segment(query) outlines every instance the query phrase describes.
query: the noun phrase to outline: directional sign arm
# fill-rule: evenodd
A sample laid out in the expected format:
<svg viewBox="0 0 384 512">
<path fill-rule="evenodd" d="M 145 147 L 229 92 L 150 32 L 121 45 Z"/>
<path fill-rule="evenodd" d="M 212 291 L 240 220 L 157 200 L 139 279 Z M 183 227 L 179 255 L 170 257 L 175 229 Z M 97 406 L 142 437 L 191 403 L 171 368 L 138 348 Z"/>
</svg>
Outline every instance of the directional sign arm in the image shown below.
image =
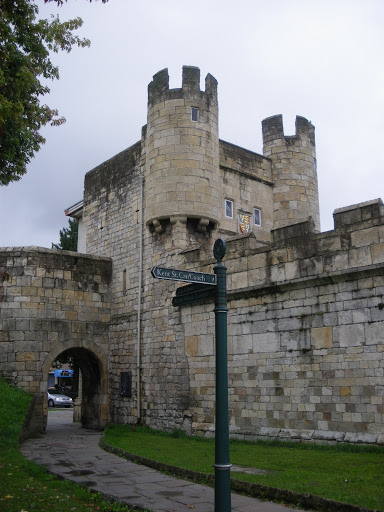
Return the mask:
<svg viewBox="0 0 384 512">
<path fill-rule="evenodd" d="M 175 307 L 179 306 L 186 305 L 214 298 L 216 295 L 216 291 L 217 287 L 215 286 L 197 285 L 194 284 L 183 287 L 176 289 L 176 296 L 172 298 L 172 305 Z M 186 292 L 180 293 L 179 290 L 183 290 L 183 288 L 187 289 L 190 288 L 190 290 Z M 191 288 L 196 287 L 198 288 Z"/>
<path fill-rule="evenodd" d="M 216 274 L 211 274 L 198 272 L 186 270 L 172 269 L 154 266 L 151 270 L 152 276 L 158 279 L 162 279 L 180 281 L 193 283 L 197 283 L 207 285 L 216 285 Z"/>
</svg>

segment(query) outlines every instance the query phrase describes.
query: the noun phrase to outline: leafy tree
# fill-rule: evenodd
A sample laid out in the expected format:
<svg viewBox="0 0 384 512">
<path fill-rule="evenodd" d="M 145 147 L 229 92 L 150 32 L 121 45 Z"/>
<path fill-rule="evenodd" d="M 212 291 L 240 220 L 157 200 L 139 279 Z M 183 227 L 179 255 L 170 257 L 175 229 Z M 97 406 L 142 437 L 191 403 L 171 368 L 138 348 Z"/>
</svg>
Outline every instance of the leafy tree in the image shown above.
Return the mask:
<svg viewBox="0 0 384 512">
<path fill-rule="evenodd" d="M 74 219 L 69 219 L 69 227 L 67 228 L 64 227 L 60 232 L 60 244 L 52 244 L 52 248 L 62 250 L 77 251 L 78 229 L 78 222 Z"/>
<path fill-rule="evenodd" d="M 48 52 L 71 51 L 73 46 L 86 47 L 90 45 L 89 40 L 73 35 L 73 31 L 82 26 L 81 17 L 61 23 L 58 17 L 52 16 L 50 20 L 37 19 L 38 8 L 33 0 L 1 0 L 0 19 L 1 40 L 0 44 L 1 58 L 0 83 L 1 102 L 0 131 L 2 164 L 0 176 L 0 184 L 5 185 L 18 180 L 26 173 L 26 166 L 45 141 L 39 130 L 48 123 L 56 127 L 66 121 L 58 115 L 58 111 L 40 103 L 42 97 L 51 91 L 45 81 L 59 78 L 59 68 L 53 65 Z M 62 2 L 55 0 L 59 6 Z"/>
</svg>

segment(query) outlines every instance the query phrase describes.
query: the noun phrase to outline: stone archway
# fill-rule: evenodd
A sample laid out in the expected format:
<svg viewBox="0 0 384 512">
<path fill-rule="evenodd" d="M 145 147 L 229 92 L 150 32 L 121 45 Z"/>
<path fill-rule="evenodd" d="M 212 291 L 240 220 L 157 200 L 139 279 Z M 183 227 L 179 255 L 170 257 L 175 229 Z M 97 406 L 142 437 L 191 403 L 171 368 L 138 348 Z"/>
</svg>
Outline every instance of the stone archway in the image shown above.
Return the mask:
<svg viewBox="0 0 384 512">
<path fill-rule="evenodd" d="M 108 368 L 108 358 L 104 351 L 96 343 L 85 341 L 75 344 L 70 341 L 68 341 L 53 348 L 46 357 L 43 364 L 43 376 L 47 376 L 52 363 L 60 356 L 71 356 L 76 366 L 80 369 L 82 377 L 82 390 L 81 421 L 83 427 L 94 429 L 103 429 L 108 421 L 109 417 L 109 404 L 107 372 Z M 43 415 L 45 427 L 47 423 L 47 403 L 44 399 Z M 47 381 L 41 383 L 41 391 L 45 394 L 47 390 Z"/>
</svg>

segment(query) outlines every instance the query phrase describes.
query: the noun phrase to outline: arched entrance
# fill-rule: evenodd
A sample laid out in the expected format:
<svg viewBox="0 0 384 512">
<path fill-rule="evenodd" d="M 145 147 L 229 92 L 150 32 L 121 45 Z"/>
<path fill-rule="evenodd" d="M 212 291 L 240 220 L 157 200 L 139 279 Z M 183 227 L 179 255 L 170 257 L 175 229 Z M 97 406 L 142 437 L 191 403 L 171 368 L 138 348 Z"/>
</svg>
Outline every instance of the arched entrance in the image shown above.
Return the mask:
<svg viewBox="0 0 384 512">
<path fill-rule="evenodd" d="M 75 369 L 75 383 L 74 390 L 81 399 L 81 422 L 83 427 L 94 429 L 103 429 L 108 421 L 109 413 L 108 381 L 107 378 L 107 356 L 99 346 L 91 342 L 84 342 L 75 346 L 70 342 L 58 345 L 48 353 L 43 365 L 43 375 L 47 376 L 50 368 L 55 360 L 60 357 L 60 359 L 71 358 Z M 46 426 L 48 413 L 47 404 L 47 400 L 45 400 L 43 409 L 45 418 L 44 423 Z M 47 379 L 42 386 L 45 394 L 47 387 Z"/>
</svg>

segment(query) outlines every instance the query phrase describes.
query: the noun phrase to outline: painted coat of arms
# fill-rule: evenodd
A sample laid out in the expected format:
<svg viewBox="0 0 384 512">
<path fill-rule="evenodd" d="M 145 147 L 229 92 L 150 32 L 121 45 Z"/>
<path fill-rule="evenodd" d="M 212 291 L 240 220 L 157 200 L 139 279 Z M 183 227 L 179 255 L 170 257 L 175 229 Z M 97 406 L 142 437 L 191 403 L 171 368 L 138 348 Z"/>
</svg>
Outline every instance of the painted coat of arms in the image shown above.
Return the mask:
<svg viewBox="0 0 384 512">
<path fill-rule="evenodd" d="M 251 228 L 250 219 L 250 215 L 248 214 L 239 212 L 239 226 L 241 233 L 246 234 L 250 232 Z"/>
</svg>

